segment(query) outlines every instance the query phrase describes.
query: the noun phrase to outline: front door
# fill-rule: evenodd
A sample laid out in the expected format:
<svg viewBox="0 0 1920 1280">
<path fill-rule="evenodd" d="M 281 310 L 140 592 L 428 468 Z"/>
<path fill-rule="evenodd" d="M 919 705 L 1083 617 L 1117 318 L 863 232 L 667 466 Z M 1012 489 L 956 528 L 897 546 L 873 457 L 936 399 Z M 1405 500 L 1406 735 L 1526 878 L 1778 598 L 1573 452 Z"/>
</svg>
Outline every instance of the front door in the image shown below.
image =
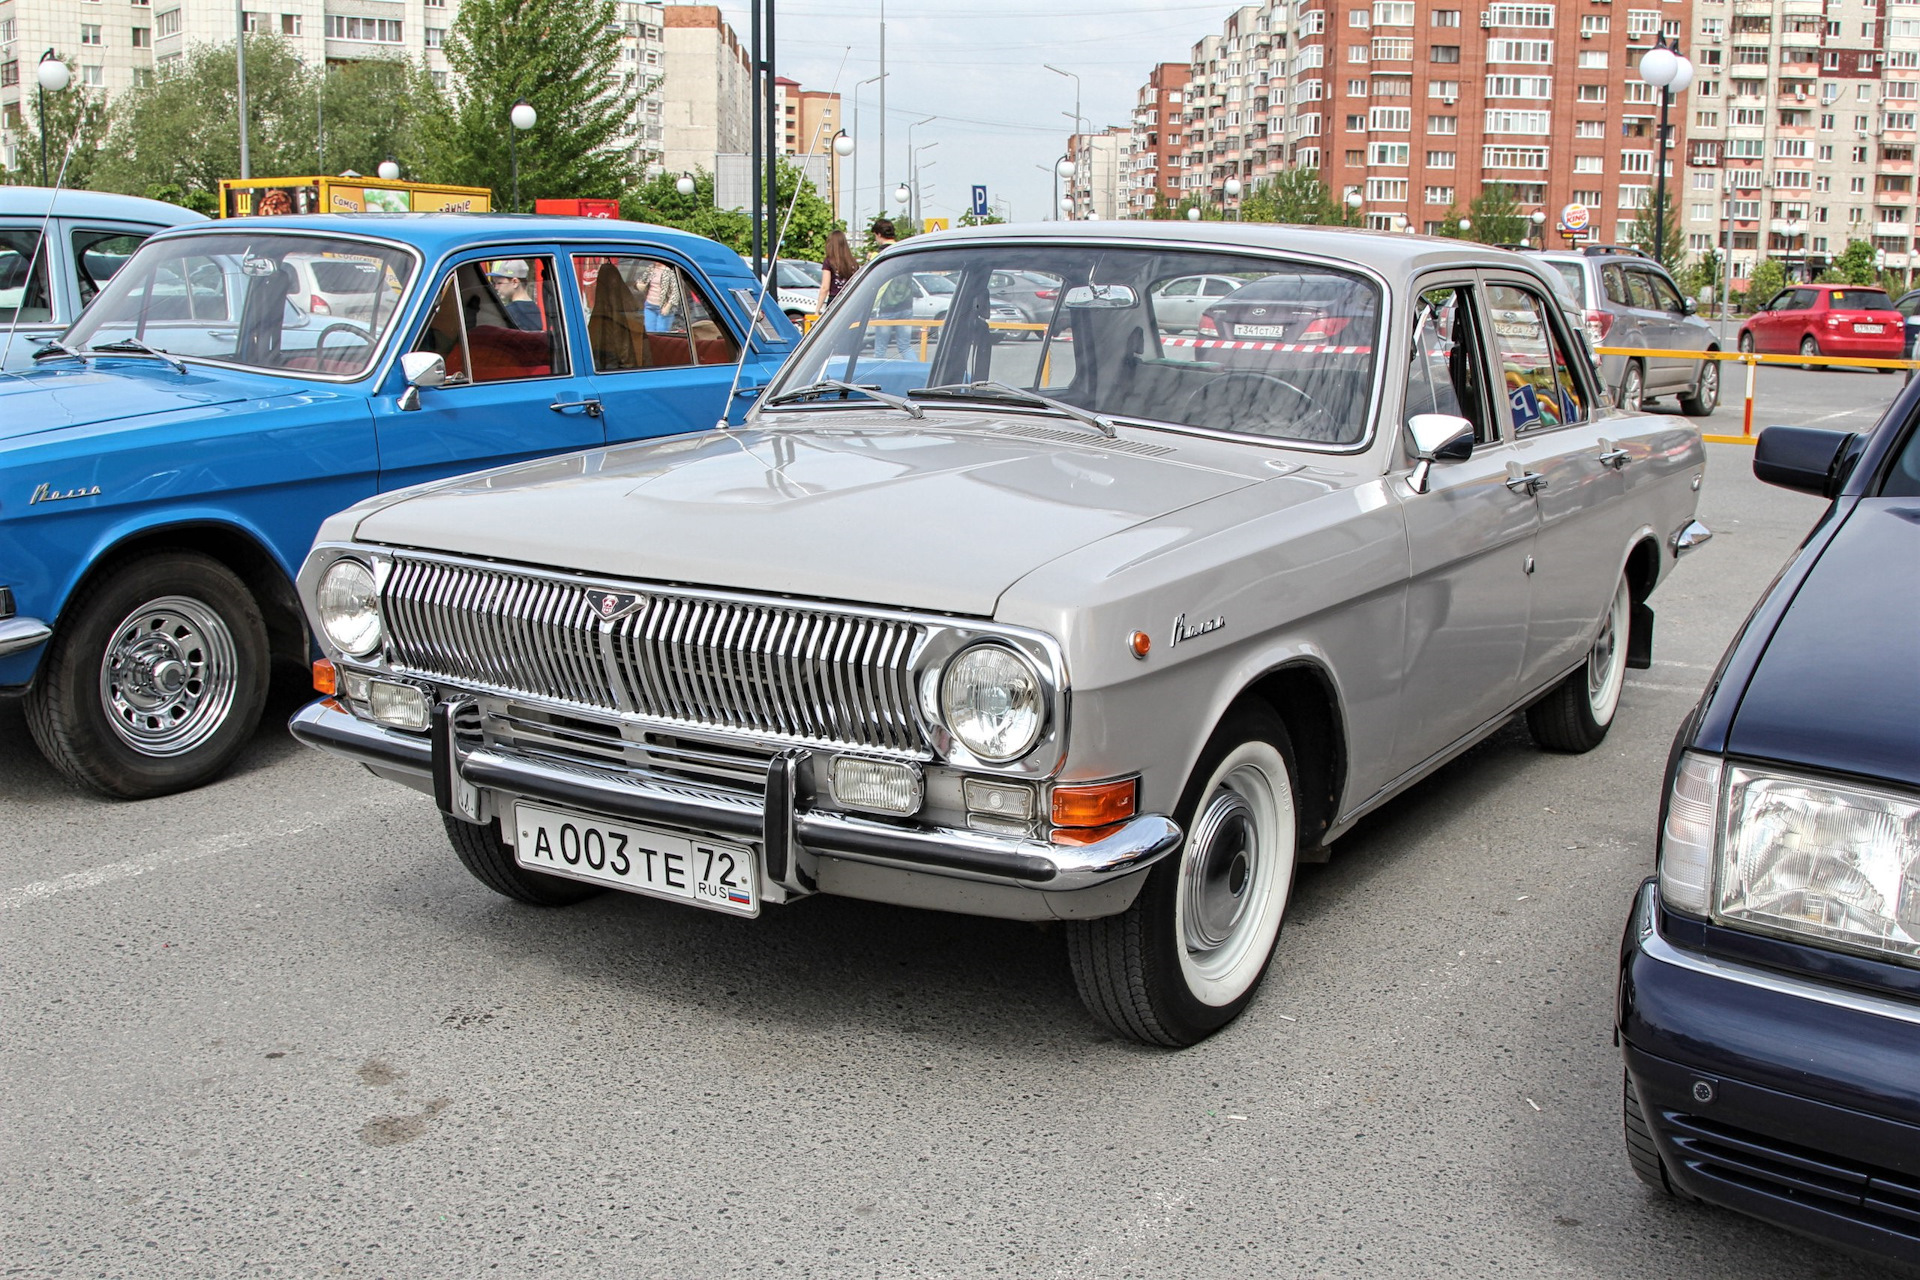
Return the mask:
<svg viewBox="0 0 1920 1280">
<path fill-rule="evenodd" d="M 1423 283 L 1416 311 L 1402 416 L 1439 412 L 1467 419 L 1474 426 L 1476 446 L 1468 461 L 1434 464 L 1424 493 L 1407 492 L 1404 499 L 1410 559 L 1400 737 L 1394 748 L 1394 775 L 1405 773 L 1511 705 L 1526 648 L 1529 596 L 1528 566 L 1538 525 L 1538 506 L 1526 490 L 1507 484 L 1515 450 L 1504 425 L 1504 399 L 1488 376 L 1485 331 L 1488 317 L 1474 279 L 1437 277 Z"/>
<path fill-rule="evenodd" d="M 1632 430 L 1632 419 L 1596 416 L 1592 394 L 1568 354 L 1576 350 L 1551 299 L 1534 284 L 1515 278 L 1490 277 L 1487 292 L 1496 315 L 1508 318 L 1495 326 L 1495 343 L 1506 384 L 1515 463 L 1521 476 L 1529 476 L 1540 523 L 1533 556 L 1526 655 L 1520 677 L 1520 694 L 1537 690 L 1578 663 L 1594 636 L 1599 620 L 1612 597 L 1626 549 L 1609 541 L 1604 513 L 1617 506 L 1624 493 L 1622 474 L 1601 456 L 1613 450 L 1606 433 Z"/>
<path fill-rule="evenodd" d="M 385 393 L 374 400 L 383 490 L 440 477 L 601 444 L 605 437 L 590 379 L 575 371 L 570 353 L 565 292 L 572 285 L 556 254 L 515 250 L 513 257 L 473 256 L 448 269 L 405 349 L 437 353 L 446 361 L 447 384 L 420 391 L 417 409 L 402 408 L 404 384 L 396 365 Z"/>
<path fill-rule="evenodd" d="M 594 395 L 604 407 L 606 439 L 614 442 L 711 429 L 729 414 L 729 401 L 741 406 L 767 379 L 756 360 L 740 373 L 738 389 L 733 386 L 741 345 L 706 281 L 695 271 L 662 255 L 575 253 L 571 262 L 584 310 Z"/>
</svg>

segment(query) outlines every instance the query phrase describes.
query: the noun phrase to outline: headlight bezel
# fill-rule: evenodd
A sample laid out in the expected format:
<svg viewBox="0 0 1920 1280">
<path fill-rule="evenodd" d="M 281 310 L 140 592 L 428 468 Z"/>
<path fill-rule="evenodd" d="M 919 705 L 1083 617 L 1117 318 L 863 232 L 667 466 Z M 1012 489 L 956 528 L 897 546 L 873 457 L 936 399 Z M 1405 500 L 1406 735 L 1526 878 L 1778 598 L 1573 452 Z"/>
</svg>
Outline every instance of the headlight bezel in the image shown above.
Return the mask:
<svg viewBox="0 0 1920 1280">
<path fill-rule="evenodd" d="M 1833 857 L 1832 849 L 1858 847 L 1850 842 L 1820 845 L 1807 835 L 1823 825 L 1847 821 L 1862 812 L 1907 810 L 1908 816 L 1895 823 L 1920 824 L 1920 796 L 1894 787 L 1764 762 L 1686 751 L 1670 784 L 1660 838 L 1658 873 L 1664 905 L 1726 929 L 1920 969 L 1920 915 L 1902 919 L 1902 900 L 1920 900 L 1920 837 L 1893 835 L 1862 872 L 1860 862 Z M 1711 774 L 1710 849 L 1706 851 L 1704 885 L 1696 880 L 1701 849 L 1689 837 L 1691 823 L 1683 821 L 1676 832 L 1676 801 L 1692 770 L 1696 791 L 1702 774 Z M 1832 924 L 1833 907 L 1849 905 L 1834 889 L 1833 872 L 1853 872 L 1880 901 L 1860 914 L 1883 917 L 1888 927 L 1879 934 Z M 1788 816 L 1786 851 L 1763 860 L 1753 854 L 1756 829 L 1748 825 L 1749 799 L 1758 794 L 1776 802 L 1762 817 Z M 1793 891 L 1828 909 L 1826 922 L 1764 908 Z M 1744 849 L 1765 874 L 1740 879 L 1736 862 Z M 1796 858 L 1816 872 L 1795 883 L 1791 863 Z M 1773 876 L 1771 897 L 1754 886 L 1767 886 Z M 1831 805 L 1822 798 L 1838 798 L 1851 804 Z M 1803 825 L 1790 826 L 1796 815 Z"/>
<path fill-rule="evenodd" d="M 1065 762 L 1072 695 L 1063 652 L 1052 636 L 1018 627 L 954 625 L 949 619 L 932 626 L 912 665 L 918 715 L 936 759 L 952 767 L 1029 779 L 1042 779 L 1056 774 Z M 1041 723 L 1037 739 L 1020 755 L 999 761 L 976 755 L 952 730 L 943 713 L 943 688 L 948 667 L 963 653 L 982 643 L 1002 645 L 1024 660 L 1038 676 Z"/>
<path fill-rule="evenodd" d="M 371 659 L 381 652 L 386 642 L 385 622 L 380 605 L 384 576 L 381 565 L 370 558 L 358 555 L 342 554 L 331 559 L 314 579 L 313 596 L 313 614 L 323 638 L 342 656 L 359 660 Z M 365 606 L 372 619 L 371 629 L 365 637 L 351 642 L 335 629 L 333 616 L 329 616 L 327 598 L 336 574 L 356 570 L 366 576 Z"/>
<path fill-rule="evenodd" d="M 1044 739 L 1048 717 L 1048 692 L 1039 665 L 1013 645 L 994 639 L 983 639 L 960 648 L 942 666 L 938 676 L 938 721 L 956 743 L 976 761 L 990 765 L 1007 765 L 1024 758 L 1036 749 Z M 1032 691 L 1032 727 L 1016 748 L 1009 750 L 988 750 L 981 743 L 971 739 L 956 722 L 952 685 L 967 662 L 977 657 L 982 659 L 1011 660 L 1030 684 Z"/>
</svg>

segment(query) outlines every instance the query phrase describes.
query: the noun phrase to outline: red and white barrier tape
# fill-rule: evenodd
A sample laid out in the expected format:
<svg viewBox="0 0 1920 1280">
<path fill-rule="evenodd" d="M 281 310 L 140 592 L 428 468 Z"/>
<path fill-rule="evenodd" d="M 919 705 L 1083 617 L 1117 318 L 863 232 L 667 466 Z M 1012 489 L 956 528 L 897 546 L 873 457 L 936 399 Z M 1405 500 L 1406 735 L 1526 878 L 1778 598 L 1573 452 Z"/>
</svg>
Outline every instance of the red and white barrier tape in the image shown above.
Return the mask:
<svg viewBox="0 0 1920 1280">
<path fill-rule="evenodd" d="M 1163 346 L 1205 349 L 1274 351 L 1294 353 L 1354 354 L 1371 354 L 1371 346 L 1348 346 L 1251 340 L 1235 340 L 1165 337 L 1162 341 Z"/>
</svg>

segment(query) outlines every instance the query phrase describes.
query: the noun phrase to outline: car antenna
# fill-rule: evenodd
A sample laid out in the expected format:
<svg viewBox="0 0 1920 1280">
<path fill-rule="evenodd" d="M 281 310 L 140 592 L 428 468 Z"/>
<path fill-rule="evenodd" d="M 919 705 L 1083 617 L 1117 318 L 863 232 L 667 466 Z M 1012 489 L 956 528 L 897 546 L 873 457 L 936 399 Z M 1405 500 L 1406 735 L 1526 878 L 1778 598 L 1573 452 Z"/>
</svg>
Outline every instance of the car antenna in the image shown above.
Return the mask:
<svg viewBox="0 0 1920 1280">
<path fill-rule="evenodd" d="M 716 429 L 725 432 L 732 430 L 728 419 L 744 368 L 764 313 L 767 296 L 777 277 L 780 247 L 784 240 L 797 204 L 801 182 L 796 178 L 788 205 L 772 244 L 767 261 L 766 269 L 749 316 L 747 339 L 741 346 L 726 399 L 723 403 Z M 829 93 L 837 92 L 837 87 L 850 53 L 850 46 L 846 51 L 831 83 Z M 816 126 L 815 137 L 809 145 L 808 154 L 815 154 L 825 123 L 824 117 Z"/>
<path fill-rule="evenodd" d="M 51 221 L 58 196 L 63 188 L 65 175 L 85 117 L 83 112 L 76 117 L 74 130 L 63 155 L 54 187 L 49 190 L 47 209 L 33 253 L 29 259 L 20 310 L 24 310 L 24 304 L 30 293 L 35 271 L 44 253 Z M 9 327 L 4 344 L 0 344 L 0 369 L 5 369 L 18 323 Z M 46 290 L 46 299 L 50 319 L 53 313 L 51 281 Z M 43 115 L 38 124 L 44 133 L 46 122 Z"/>
</svg>

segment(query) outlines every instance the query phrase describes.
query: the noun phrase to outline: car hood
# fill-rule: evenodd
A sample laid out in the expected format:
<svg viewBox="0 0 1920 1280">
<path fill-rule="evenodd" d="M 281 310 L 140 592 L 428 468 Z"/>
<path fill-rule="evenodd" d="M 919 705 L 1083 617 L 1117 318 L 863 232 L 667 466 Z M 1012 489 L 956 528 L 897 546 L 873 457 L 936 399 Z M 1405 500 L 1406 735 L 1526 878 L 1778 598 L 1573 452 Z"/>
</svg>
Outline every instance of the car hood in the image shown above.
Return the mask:
<svg viewBox="0 0 1920 1280">
<path fill-rule="evenodd" d="M 184 376 L 158 360 L 94 360 L 84 367 L 78 361 L 54 360 L 32 371 L 0 375 L 0 442 L 64 429 L 143 418 L 181 410 L 201 411 L 215 406 L 287 391 L 286 381 L 252 377 L 188 365 Z"/>
<path fill-rule="evenodd" d="M 834 426 L 762 428 L 673 439 L 546 459 L 424 487 L 391 504 L 369 503 L 354 535 L 364 541 L 537 564 L 612 576 L 805 596 L 988 617 L 1005 588 L 1036 566 L 1102 537 L 1263 479 L 1261 452 L 1212 442 L 1105 441 L 1070 423 L 936 412 L 904 429 L 887 417 L 837 411 Z"/>
<path fill-rule="evenodd" d="M 1770 638 L 1738 706 L 1727 742 L 1730 753 L 1920 785 L 1920 599 L 1920 499 L 1864 499 L 1845 521 L 1808 574 Z"/>
</svg>

